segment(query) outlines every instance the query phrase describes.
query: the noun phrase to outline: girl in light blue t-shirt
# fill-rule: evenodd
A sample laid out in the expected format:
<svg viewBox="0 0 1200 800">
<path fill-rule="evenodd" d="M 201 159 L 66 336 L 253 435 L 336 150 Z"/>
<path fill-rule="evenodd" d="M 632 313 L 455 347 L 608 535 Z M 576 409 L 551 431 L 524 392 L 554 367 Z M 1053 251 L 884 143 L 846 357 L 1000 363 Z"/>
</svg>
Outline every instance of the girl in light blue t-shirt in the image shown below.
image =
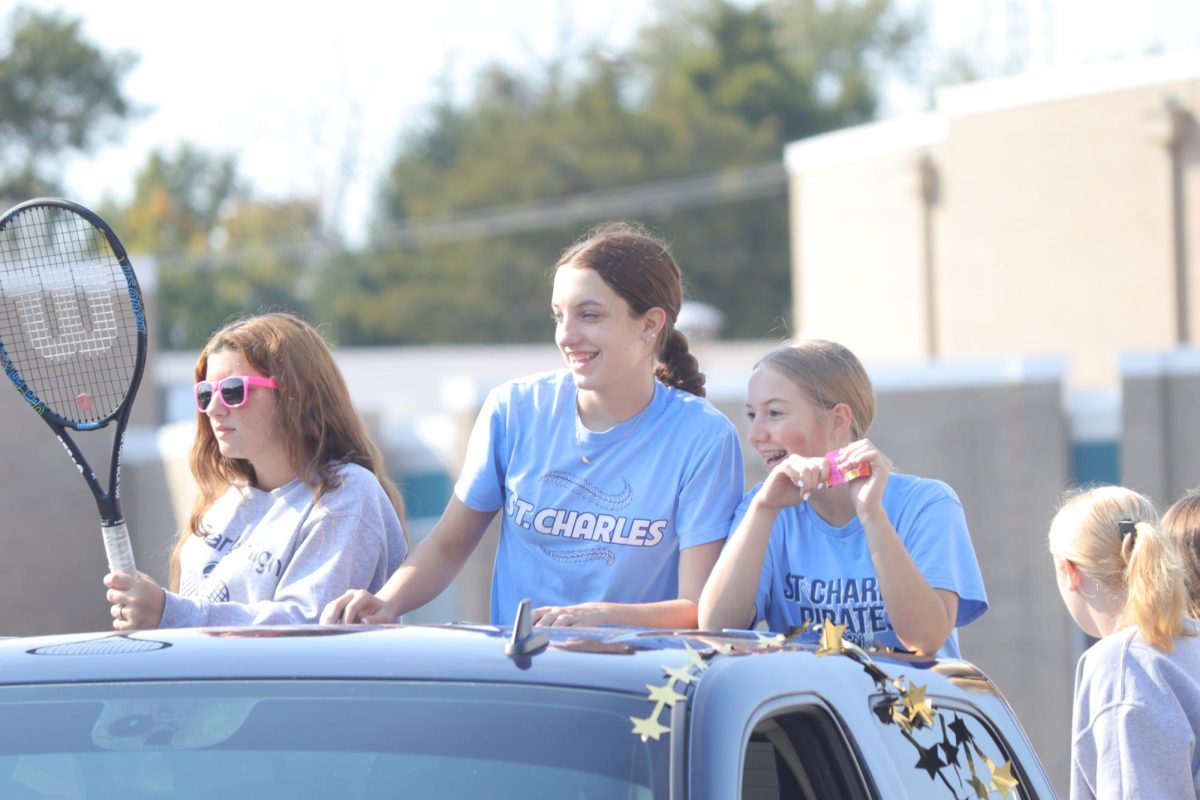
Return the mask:
<svg viewBox="0 0 1200 800">
<path fill-rule="evenodd" d="M 775 349 L 754 367 L 748 391 L 749 440 L 771 470 L 766 480 L 747 495 L 736 512 L 730 537 L 701 597 L 698 622 L 703 629 L 744 628 L 765 620 L 768 629 L 787 634 L 792 628 L 831 623 L 843 627 L 843 637 L 862 646 L 883 645 L 933 655 L 958 657 L 956 628 L 977 619 L 987 608 L 986 595 L 960 502 L 951 488 L 942 482 L 892 472 L 892 463 L 865 435 L 873 417 L 875 400 L 871 383 L 859 360 L 845 347 L 827 341 L 811 340 Z"/>
<path fill-rule="evenodd" d="M 325 622 L 388 622 L 436 597 L 457 574 L 498 512 L 503 514 L 492 583 L 492 622 L 510 622 L 521 599 L 530 598 L 535 624 L 559 626 L 614 624 L 691 628 L 697 624 L 696 601 L 725 538 L 744 487 L 741 452 L 734 424 L 704 399 L 704 377 L 675 323 L 682 300 L 681 272 L 664 243 L 641 228 L 611 223 L 565 251 L 556 266 L 551 304 L 556 340 L 567 369 L 506 383 L 491 392 L 478 416 L 455 491 L 437 525 L 377 595 L 351 591 L 325 608 Z"/>
</svg>

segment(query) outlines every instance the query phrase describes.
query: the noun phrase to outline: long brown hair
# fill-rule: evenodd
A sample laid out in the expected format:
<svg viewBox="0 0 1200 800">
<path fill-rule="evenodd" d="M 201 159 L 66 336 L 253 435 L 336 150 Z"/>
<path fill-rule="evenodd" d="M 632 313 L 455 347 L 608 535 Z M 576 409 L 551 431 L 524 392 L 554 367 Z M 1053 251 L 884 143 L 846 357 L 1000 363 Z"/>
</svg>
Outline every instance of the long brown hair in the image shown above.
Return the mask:
<svg viewBox="0 0 1200 800">
<path fill-rule="evenodd" d="M 578 242 L 564 250 L 555 266 L 556 270 L 567 265 L 590 268 L 629 305 L 633 317 L 640 317 L 654 307 L 663 308 L 667 319 L 656 350 L 655 377 L 663 383 L 699 396 L 705 396 L 705 378 L 689 348 L 687 337 L 675 328 L 683 297 L 682 274 L 665 241 L 642 226 L 626 222 L 610 222 L 593 228 Z"/>
<path fill-rule="evenodd" d="M 1172 651 L 1174 638 L 1190 632 L 1186 621 L 1187 600 L 1182 567 L 1175 547 L 1159 527 L 1157 509 L 1148 498 L 1128 488 L 1117 486 L 1101 486 L 1068 494 L 1052 521 L 1048 536 L 1049 549 L 1054 558 L 1070 560 L 1108 592 L 1123 601 L 1119 625 L 1136 625 L 1146 642 L 1163 651 Z M 1122 522 L 1133 522 L 1130 533 L 1122 532 Z"/>
<path fill-rule="evenodd" d="M 338 486 L 337 466 L 354 463 L 374 473 L 403 522 L 404 504 L 396 485 L 388 478 L 381 452 L 368 435 L 364 423 L 353 406 L 347 386 L 330 349 L 315 327 L 291 313 L 268 313 L 235 320 L 214 333 L 201 352 L 195 366 L 195 381 L 206 379 L 208 360 L 213 354 L 228 351 L 238 353 L 258 371 L 277 380 L 277 422 L 295 472 L 318 496 Z M 197 426 L 189 463 L 199 489 L 186 525 L 181 531 L 170 562 L 170 585 L 178 589 L 180 551 L 190 536 L 207 535 L 201 521 L 211 506 L 230 486 L 256 485 L 255 469 L 248 460 L 227 458 L 220 453 L 217 441 L 203 412 L 198 412 Z"/>
</svg>

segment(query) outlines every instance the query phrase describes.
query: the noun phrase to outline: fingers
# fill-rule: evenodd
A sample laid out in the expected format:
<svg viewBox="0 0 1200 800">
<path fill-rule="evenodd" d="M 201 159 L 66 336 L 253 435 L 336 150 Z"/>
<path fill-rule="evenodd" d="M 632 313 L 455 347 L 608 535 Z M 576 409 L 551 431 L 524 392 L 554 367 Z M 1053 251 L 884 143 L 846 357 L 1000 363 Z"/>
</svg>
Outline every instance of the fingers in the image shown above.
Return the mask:
<svg viewBox="0 0 1200 800">
<path fill-rule="evenodd" d="M 394 623 L 394 615 L 378 597 L 364 590 L 351 590 L 326 605 L 321 614 L 320 622 L 324 624 L 352 624 L 357 622 L 372 623 Z"/>
<path fill-rule="evenodd" d="M 111 589 L 116 589 L 126 591 L 130 589 L 134 586 L 135 580 L 133 577 L 123 572 L 115 572 L 106 574 L 103 579 L 103 585 Z"/>
<path fill-rule="evenodd" d="M 115 630 L 124 631 L 135 630 L 136 626 L 131 617 L 131 610 L 129 606 L 123 603 L 114 603 L 110 608 L 110 615 L 113 619 L 112 626 Z"/>
<path fill-rule="evenodd" d="M 342 617 L 344 623 L 366 622 L 369 616 L 374 617 L 384 610 L 382 602 L 372 594 L 363 590 L 355 590 L 352 597 L 346 605 Z M 391 619 L 385 619 L 386 622 L 391 622 Z"/>
<path fill-rule="evenodd" d="M 872 473 L 889 474 L 894 468 L 893 462 L 884 454 L 868 439 L 861 439 L 848 445 L 837 452 L 836 460 L 839 467 L 843 469 L 850 469 L 859 464 L 869 464 Z"/>
<path fill-rule="evenodd" d="M 807 458 L 794 454 L 787 457 L 780 465 L 790 477 L 797 488 L 803 491 L 805 499 L 814 491 L 825 487 L 828 481 L 828 464 L 822 459 Z"/>
<path fill-rule="evenodd" d="M 327 603 L 323 609 L 319 620 L 321 624 L 337 624 L 343 622 L 343 612 L 351 593 L 347 592 L 341 596 Z"/>
<path fill-rule="evenodd" d="M 567 627 L 579 624 L 579 617 L 568 608 L 548 606 L 535 609 L 533 613 L 533 625 L 543 627 Z"/>
<path fill-rule="evenodd" d="M 322 617 L 322 622 L 327 622 L 333 624 L 351 624 L 358 620 L 358 610 L 361 604 L 359 600 L 360 590 L 349 590 L 328 605 Z"/>
</svg>

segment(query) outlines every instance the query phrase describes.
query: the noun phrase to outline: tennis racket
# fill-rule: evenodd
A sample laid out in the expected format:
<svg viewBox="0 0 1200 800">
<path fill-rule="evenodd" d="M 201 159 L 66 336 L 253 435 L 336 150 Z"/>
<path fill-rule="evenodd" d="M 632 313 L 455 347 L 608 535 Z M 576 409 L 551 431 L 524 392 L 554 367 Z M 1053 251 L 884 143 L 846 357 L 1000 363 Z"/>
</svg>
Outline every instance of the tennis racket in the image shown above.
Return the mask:
<svg viewBox="0 0 1200 800">
<path fill-rule="evenodd" d="M 97 503 L 109 569 L 136 575 L 134 558 L 120 504 L 121 453 L 130 411 L 144 368 L 146 353 L 146 323 L 139 285 L 123 247 L 109 226 L 90 210 L 61 198 L 40 198 L 17 205 L 0 217 L 0 364 L 24 400 L 50 426 L 84 478 Z M 69 432 L 94 431 L 116 422 L 106 491 Z"/>
</svg>

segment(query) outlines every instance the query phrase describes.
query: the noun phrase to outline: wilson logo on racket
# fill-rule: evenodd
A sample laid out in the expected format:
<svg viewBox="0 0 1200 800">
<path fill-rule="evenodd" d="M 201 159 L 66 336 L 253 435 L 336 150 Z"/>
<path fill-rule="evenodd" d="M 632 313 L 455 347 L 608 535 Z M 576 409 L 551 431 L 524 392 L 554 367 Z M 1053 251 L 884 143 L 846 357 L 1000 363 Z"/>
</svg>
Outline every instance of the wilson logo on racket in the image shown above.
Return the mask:
<svg viewBox="0 0 1200 800">
<path fill-rule="evenodd" d="M 109 350 L 118 333 L 116 308 L 113 301 L 114 291 L 110 269 L 102 264 L 79 266 L 72 270 L 47 270 L 41 273 L 42 287 L 13 295 L 21 327 L 31 347 L 42 357 L 51 360 L 69 358 L 79 353 L 92 354 Z M 80 292 L 84 297 L 90 327 L 86 326 L 79 300 Z M 50 298 L 50 310 L 46 306 L 46 295 Z M 51 322 L 57 329 L 57 336 L 51 330 Z"/>
</svg>

